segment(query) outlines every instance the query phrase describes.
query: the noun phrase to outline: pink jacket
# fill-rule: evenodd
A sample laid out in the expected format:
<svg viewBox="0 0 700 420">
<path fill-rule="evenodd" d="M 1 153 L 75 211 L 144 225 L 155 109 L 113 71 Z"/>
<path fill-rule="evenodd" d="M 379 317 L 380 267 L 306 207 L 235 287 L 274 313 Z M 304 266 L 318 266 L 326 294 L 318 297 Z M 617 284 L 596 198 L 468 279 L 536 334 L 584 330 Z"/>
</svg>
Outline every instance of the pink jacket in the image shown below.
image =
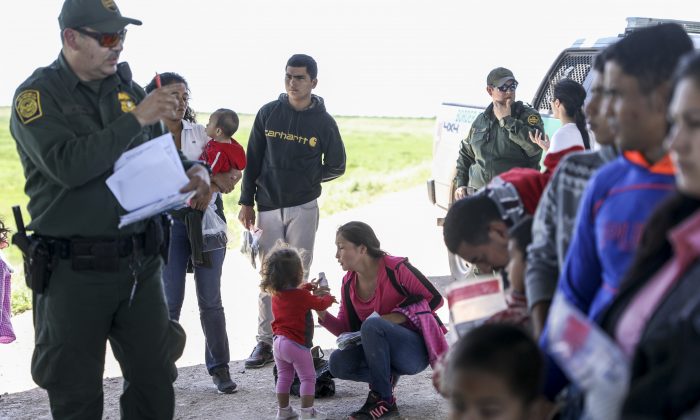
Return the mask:
<svg viewBox="0 0 700 420">
<path fill-rule="evenodd" d="M 377 299 L 372 309 L 380 315 L 396 312 L 404 314 L 409 320 L 405 326 L 421 333 L 425 342 L 431 366 L 439 356 L 447 350 L 448 346 L 444 336 L 447 331 L 435 312 L 443 303 L 443 298 L 429 280 L 409 263 L 407 258 L 386 255 L 381 260 L 377 274 L 377 288 L 375 292 L 382 298 Z M 355 285 L 358 273 L 352 271 L 345 274 L 342 284 L 342 297 L 339 311 L 337 317 L 327 313 L 320 324 L 336 336 L 344 332 L 359 330 L 361 324 L 372 312 L 356 312 L 355 307 L 359 301 L 355 293 Z"/>
<path fill-rule="evenodd" d="M 13 342 L 16 337 L 11 322 L 11 269 L 4 260 L 2 255 L 0 255 L 0 344 L 5 344 Z"/>
<path fill-rule="evenodd" d="M 392 312 L 397 312 L 402 314 L 408 318 L 408 322 L 412 328 L 416 330 L 422 335 L 427 351 L 430 365 L 434 368 L 435 364 L 444 353 L 448 350 L 449 346 L 445 338 L 447 330 L 434 312 L 430 308 L 426 300 L 422 300 L 418 302 L 404 307 L 395 308 Z"/>
</svg>

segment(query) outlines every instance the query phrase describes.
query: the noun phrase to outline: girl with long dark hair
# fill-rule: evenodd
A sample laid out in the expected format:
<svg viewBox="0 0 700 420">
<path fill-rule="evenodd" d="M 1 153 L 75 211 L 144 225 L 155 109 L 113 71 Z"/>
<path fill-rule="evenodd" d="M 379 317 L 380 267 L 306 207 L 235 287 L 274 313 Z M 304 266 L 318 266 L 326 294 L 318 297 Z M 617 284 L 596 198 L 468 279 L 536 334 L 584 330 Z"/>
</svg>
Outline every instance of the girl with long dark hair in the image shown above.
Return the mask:
<svg viewBox="0 0 700 420">
<path fill-rule="evenodd" d="M 551 104 L 553 117 L 560 120 L 562 125 L 554 134 L 551 141 L 547 135 L 537 131 L 530 134 L 531 140 L 539 145 L 548 154 L 565 154 L 576 150 L 591 149 L 590 136 L 588 132 L 583 107 L 586 96 L 586 92 L 582 85 L 571 79 L 563 78 L 554 86 Z"/>
<path fill-rule="evenodd" d="M 329 362 L 331 372 L 336 378 L 369 383 L 370 391 L 364 405 L 349 416 L 351 420 L 368 420 L 399 417 L 394 391 L 394 387 L 400 375 L 413 375 L 422 371 L 430 364 L 434 364 L 447 349 L 447 343 L 444 337 L 446 331 L 434 313 L 443 303 L 442 297 L 429 280 L 409 263 L 407 258 L 391 256 L 381 249 L 379 240 L 370 226 L 363 222 L 353 221 L 342 225 L 336 232 L 336 258 L 346 273 L 342 282 L 341 303 L 337 316 L 318 310 L 320 324 L 335 335 L 360 331 L 361 345 L 336 350 L 331 354 Z"/>
</svg>

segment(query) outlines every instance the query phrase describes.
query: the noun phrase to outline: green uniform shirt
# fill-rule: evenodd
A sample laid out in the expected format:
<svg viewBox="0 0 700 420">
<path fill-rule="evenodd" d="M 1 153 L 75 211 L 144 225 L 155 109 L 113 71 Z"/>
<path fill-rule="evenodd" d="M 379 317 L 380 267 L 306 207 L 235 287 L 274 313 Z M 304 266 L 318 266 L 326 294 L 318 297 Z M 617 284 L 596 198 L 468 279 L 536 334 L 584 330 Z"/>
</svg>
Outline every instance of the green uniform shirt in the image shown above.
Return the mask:
<svg viewBox="0 0 700 420">
<path fill-rule="evenodd" d="M 61 54 L 50 66 L 38 69 L 16 90 L 10 126 L 24 170 L 26 181 L 25 192 L 29 197 L 28 210 L 32 219 L 29 228 L 42 235 L 61 237 L 115 237 L 143 231 L 144 221 L 117 229 L 119 216 L 125 212 L 104 182 L 113 172 L 113 166 L 122 153 L 162 133 L 160 124 L 142 128 L 131 112 L 145 96 L 143 89 L 130 80 L 130 71 L 122 64 L 118 73 L 96 82 L 81 82 Z"/>
<path fill-rule="evenodd" d="M 505 117 L 502 126 L 493 113 L 493 104 L 489 105 L 474 121 L 467 138 L 462 141 L 457 164 L 457 173 L 455 179 L 456 187 L 467 186 L 474 189 L 479 189 L 488 184 L 492 178 L 515 167 L 520 167 L 540 169 L 542 150 L 538 145 L 530 141 L 528 133 L 537 129 L 543 132 L 543 126 L 541 118 L 536 110 L 519 101 L 512 104 L 511 109 L 511 116 Z"/>
</svg>

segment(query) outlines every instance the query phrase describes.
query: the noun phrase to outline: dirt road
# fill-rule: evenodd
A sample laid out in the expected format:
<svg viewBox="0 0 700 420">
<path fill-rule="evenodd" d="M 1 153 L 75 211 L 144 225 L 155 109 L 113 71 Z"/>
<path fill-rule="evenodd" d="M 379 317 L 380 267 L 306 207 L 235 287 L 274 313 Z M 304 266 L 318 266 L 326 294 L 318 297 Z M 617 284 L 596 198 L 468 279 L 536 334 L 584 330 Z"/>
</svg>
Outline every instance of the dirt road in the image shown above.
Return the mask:
<svg viewBox="0 0 700 420">
<path fill-rule="evenodd" d="M 211 418 L 244 419 L 274 418 L 276 405 L 271 367 L 255 370 L 245 370 L 241 361 L 247 357 L 255 344 L 257 317 L 258 274 L 234 246 L 227 254 L 222 281 L 222 290 L 232 357 L 231 372 L 240 389 L 235 395 L 220 395 L 216 393 L 203 364 L 204 343 L 193 286 L 190 282 L 180 320 L 188 335 L 184 356 L 178 361 L 179 377 L 176 383 L 176 419 L 207 419 Z M 342 272 L 335 259 L 335 231 L 339 225 L 352 220 L 364 220 L 375 229 L 383 248 L 392 254 L 409 257 L 413 264 L 442 289 L 449 280 L 449 268 L 440 230 L 435 223 L 436 212 L 427 200 L 424 186 L 383 196 L 371 204 L 325 218 L 321 221 L 316 238 L 316 247 L 311 272 L 314 277 L 320 270 L 326 273 L 332 290 L 338 295 Z M 18 338 L 14 344 L 0 346 L 0 419 L 33 419 L 50 418 L 46 393 L 33 383 L 29 371 L 33 341 L 31 314 L 26 313 L 12 319 Z M 429 369 L 421 374 L 402 378 L 397 387 L 398 404 L 404 418 L 419 419 L 440 419 L 446 416 L 446 403 L 431 389 Z M 329 418 L 343 418 L 363 404 L 367 391 L 367 385 L 337 380 L 337 393 L 335 397 L 318 401 L 318 407 L 329 414 Z M 108 350 L 105 372 L 105 419 L 119 419 L 118 400 L 122 382 L 118 365 Z M 316 328 L 315 343 L 326 349 L 335 348 L 335 337 L 322 328 Z M 443 320 L 449 320 L 444 307 L 439 313 Z"/>
</svg>

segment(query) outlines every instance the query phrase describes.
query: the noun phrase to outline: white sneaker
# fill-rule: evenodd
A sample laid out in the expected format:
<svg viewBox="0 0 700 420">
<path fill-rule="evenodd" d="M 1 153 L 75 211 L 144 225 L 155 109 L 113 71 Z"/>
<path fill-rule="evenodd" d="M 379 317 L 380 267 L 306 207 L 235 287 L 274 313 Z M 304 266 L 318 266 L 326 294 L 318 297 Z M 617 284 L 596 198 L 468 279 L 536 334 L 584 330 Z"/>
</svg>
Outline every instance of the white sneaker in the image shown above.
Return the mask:
<svg viewBox="0 0 700 420">
<path fill-rule="evenodd" d="M 327 418 L 326 413 L 324 413 L 318 410 L 313 407 L 308 407 L 310 408 L 301 408 L 301 419 L 325 419 Z"/>
<path fill-rule="evenodd" d="M 291 420 L 298 419 L 299 417 L 298 413 L 293 409 L 291 405 L 290 405 L 285 408 L 278 408 L 277 415 L 275 419 L 278 420 Z"/>
</svg>

